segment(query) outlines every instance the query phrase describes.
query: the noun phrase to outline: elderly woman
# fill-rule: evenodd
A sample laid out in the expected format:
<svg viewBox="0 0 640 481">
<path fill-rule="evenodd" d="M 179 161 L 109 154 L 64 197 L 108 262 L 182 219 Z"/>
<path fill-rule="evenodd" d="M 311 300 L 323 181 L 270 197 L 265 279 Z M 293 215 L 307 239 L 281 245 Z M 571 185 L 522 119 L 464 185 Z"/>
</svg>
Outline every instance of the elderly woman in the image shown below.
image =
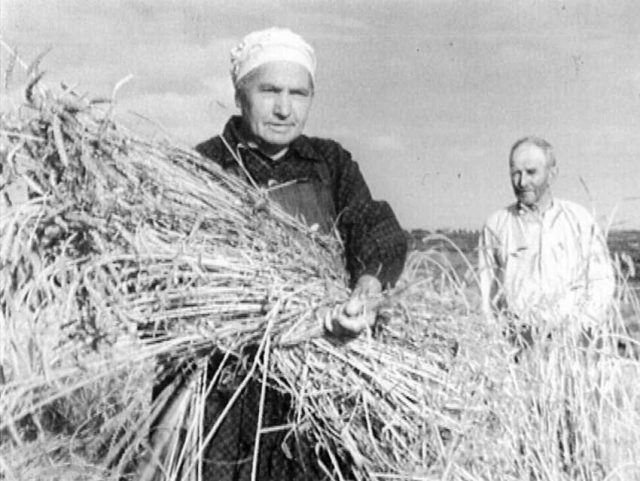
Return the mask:
<svg viewBox="0 0 640 481">
<path fill-rule="evenodd" d="M 232 78 L 236 92 L 236 102 L 242 114 L 228 120 L 222 134 L 195 147 L 201 154 L 251 182 L 269 188 L 271 197 L 293 215 L 304 218 L 309 225 L 315 224 L 326 233 L 335 225 L 345 244 L 346 266 L 350 274 L 355 295 L 380 293 L 381 288 L 395 283 L 402 270 L 407 248 L 406 238 L 387 202 L 374 201 L 356 163 L 339 144 L 331 140 L 306 137 L 302 133 L 309 115 L 314 93 L 316 62 L 314 51 L 302 38 L 288 30 L 274 28 L 249 34 L 232 52 Z M 356 324 L 356 331 L 364 326 Z"/>
<path fill-rule="evenodd" d="M 334 141 L 304 136 L 303 132 L 314 96 L 316 60 L 313 48 L 298 35 L 288 30 L 273 28 L 248 34 L 231 53 L 231 74 L 241 115 L 230 118 L 221 134 L 199 144 L 196 148 L 201 154 L 254 185 L 268 188 L 270 197 L 291 214 L 326 233 L 336 228 L 343 242 L 346 266 L 353 290 L 351 298 L 324 323 L 328 335 L 355 336 L 375 321 L 376 311 L 366 307 L 365 299 L 394 284 L 402 271 L 407 249 L 407 240 L 387 202 L 373 200 L 359 169 L 349 153 Z M 250 480 L 257 425 L 260 385 L 257 381 L 250 384 L 225 418 L 204 451 L 204 479 L 229 480 Z M 262 428 L 273 428 L 261 436 L 257 480 L 323 479 L 324 475 L 313 448 L 302 440 L 287 436 L 289 429 L 278 429 L 289 422 L 290 401 L 278 392 L 268 388 Z M 237 387 L 237 382 L 225 375 L 226 384 L 218 383 L 207 400 L 204 431 L 212 427 Z M 215 372 L 222 358 L 213 354 L 210 371 Z M 160 396 L 164 387 L 158 384 L 154 396 Z"/>
</svg>

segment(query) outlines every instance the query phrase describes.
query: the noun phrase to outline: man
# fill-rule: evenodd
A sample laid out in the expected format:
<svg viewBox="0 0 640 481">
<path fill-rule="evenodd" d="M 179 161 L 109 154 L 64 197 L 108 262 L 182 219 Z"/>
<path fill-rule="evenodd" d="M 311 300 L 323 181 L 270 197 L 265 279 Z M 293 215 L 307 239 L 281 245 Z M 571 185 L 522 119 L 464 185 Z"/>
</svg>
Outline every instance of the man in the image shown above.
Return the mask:
<svg viewBox="0 0 640 481">
<path fill-rule="evenodd" d="M 583 331 L 595 327 L 605 319 L 612 300 L 614 288 L 614 276 L 605 240 L 591 215 L 582 207 L 572 202 L 552 197 L 551 187 L 556 179 L 558 170 L 552 147 L 547 141 L 536 137 L 527 137 L 515 142 L 510 153 L 510 175 L 516 202 L 490 216 L 481 233 L 479 244 L 479 261 L 483 310 L 488 319 L 495 321 L 499 315 L 504 315 L 513 322 L 546 332 L 561 327 Z M 525 342 L 531 343 L 530 333 Z"/>
<path fill-rule="evenodd" d="M 196 146 L 198 152 L 257 187 L 266 189 L 270 198 L 288 212 L 325 233 L 337 230 L 344 244 L 346 265 L 353 290 L 350 300 L 327 315 L 324 324 L 328 335 L 348 338 L 356 335 L 374 323 L 376 316 L 375 304 L 368 301 L 396 282 L 402 270 L 407 250 L 407 240 L 387 202 L 374 201 L 356 163 L 339 144 L 330 140 L 306 137 L 303 133 L 314 95 L 316 60 L 313 48 L 299 36 L 288 30 L 274 28 L 249 34 L 231 53 L 231 74 L 236 93 L 235 99 L 241 113 L 228 121 L 222 134 Z M 257 419 L 260 384 L 253 381 L 235 403 L 204 452 L 204 479 L 250 480 Z M 287 429 L 276 430 L 275 426 L 288 424 L 290 400 L 275 390 L 267 389 L 263 426 L 272 427 L 271 432 L 261 436 L 257 479 L 325 479 L 312 447 L 292 441 Z M 218 383 L 207 401 L 205 412 L 205 433 L 216 421 L 237 387 L 233 381 L 225 385 Z M 215 356 L 210 371 L 214 373 L 222 357 Z M 289 444 L 289 457 L 282 451 L 285 444 Z"/>
</svg>

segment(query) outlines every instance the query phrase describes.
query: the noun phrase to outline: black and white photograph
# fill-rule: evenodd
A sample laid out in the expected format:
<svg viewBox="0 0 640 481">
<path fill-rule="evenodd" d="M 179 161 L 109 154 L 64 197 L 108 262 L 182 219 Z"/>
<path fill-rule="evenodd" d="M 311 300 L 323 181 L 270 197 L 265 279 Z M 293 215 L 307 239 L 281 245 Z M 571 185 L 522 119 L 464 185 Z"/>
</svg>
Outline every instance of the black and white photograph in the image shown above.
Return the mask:
<svg viewBox="0 0 640 481">
<path fill-rule="evenodd" d="M 640 481 L 640 3 L 629 0 L 0 0 L 0 478 L 12 481 L 280 481 Z"/>
</svg>

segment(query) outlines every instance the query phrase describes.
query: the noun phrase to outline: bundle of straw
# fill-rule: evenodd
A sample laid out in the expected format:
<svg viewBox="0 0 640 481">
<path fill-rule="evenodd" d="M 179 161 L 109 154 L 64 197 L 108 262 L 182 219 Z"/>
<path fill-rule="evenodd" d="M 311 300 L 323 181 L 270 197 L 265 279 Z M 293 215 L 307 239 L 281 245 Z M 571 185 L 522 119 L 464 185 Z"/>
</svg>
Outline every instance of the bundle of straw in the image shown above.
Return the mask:
<svg viewBox="0 0 640 481">
<path fill-rule="evenodd" d="M 103 433 L 94 450 L 82 458 L 104 477 L 124 474 L 144 442 L 150 418 L 159 411 L 131 391 L 130 383 L 153 378 L 153 362 L 158 356 L 188 359 L 206 358 L 214 349 L 244 361 L 247 379 L 258 378 L 292 395 L 296 416 L 294 427 L 330 454 L 329 476 L 341 478 L 339 459 L 350 458 L 358 478 L 370 478 L 375 473 L 398 473 L 430 467 L 442 429 L 457 430 L 455 418 L 446 414 L 441 392 L 451 390 L 446 381 L 453 336 L 423 309 L 407 308 L 398 292 L 386 298 L 387 324 L 375 338 L 368 335 L 347 344 L 324 336 L 317 312 L 345 301 L 348 292 L 338 239 L 319 235 L 272 204 L 266 196 L 192 152 L 166 140 L 143 140 L 111 119 L 112 109 L 67 89 L 55 95 L 35 79 L 27 90 L 28 105 L 2 119 L 4 190 L 23 182 L 29 193 L 28 201 L 7 206 L 0 225 L 1 243 L 2 363 L 5 380 L 0 408 L 3 414 L 1 427 L 16 447 L 26 442 L 24 431 L 71 431 L 86 448 L 97 427 Z M 106 399 L 96 399 L 95 393 L 126 384 L 125 395 L 109 408 L 115 414 L 77 423 L 70 399 L 87 396 L 104 408 Z M 194 420 L 189 438 L 192 455 L 212 433 L 202 433 Z M 201 405 L 205 389 L 194 390 L 182 413 L 196 419 L 194 405 Z M 46 417 L 65 410 L 64 419 Z M 249 359 L 245 353 L 249 346 L 257 346 Z M 184 470 L 185 459 L 173 463 Z M 455 388 L 447 403 L 459 396 Z"/>
</svg>

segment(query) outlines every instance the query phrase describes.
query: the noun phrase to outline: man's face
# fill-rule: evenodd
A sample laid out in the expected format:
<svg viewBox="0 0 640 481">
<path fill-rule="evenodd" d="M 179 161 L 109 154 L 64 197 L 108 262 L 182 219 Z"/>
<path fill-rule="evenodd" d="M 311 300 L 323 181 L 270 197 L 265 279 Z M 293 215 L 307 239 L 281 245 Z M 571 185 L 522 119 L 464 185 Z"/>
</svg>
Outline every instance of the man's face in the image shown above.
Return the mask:
<svg viewBox="0 0 640 481">
<path fill-rule="evenodd" d="M 282 61 L 274 61 L 262 65 L 249 73 L 237 92 L 236 99 L 241 111 L 246 132 L 259 148 L 269 155 L 279 152 L 302 134 L 310 110 L 313 93 L 313 88 L 309 72 L 297 63 Z"/>
<path fill-rule="evenodd" d="M 531 144 L 523 144 L 514 151 L 510 164 L 510 171 L 512 187 L 517 198 L 520 203 L 530 208 L 539 207 L 540 203 L 550 198 L 550 186 L 555 177 L 556 171 L 555 166 L 550 166 L 543 150 L 538 146 Z"/>
</svg>

